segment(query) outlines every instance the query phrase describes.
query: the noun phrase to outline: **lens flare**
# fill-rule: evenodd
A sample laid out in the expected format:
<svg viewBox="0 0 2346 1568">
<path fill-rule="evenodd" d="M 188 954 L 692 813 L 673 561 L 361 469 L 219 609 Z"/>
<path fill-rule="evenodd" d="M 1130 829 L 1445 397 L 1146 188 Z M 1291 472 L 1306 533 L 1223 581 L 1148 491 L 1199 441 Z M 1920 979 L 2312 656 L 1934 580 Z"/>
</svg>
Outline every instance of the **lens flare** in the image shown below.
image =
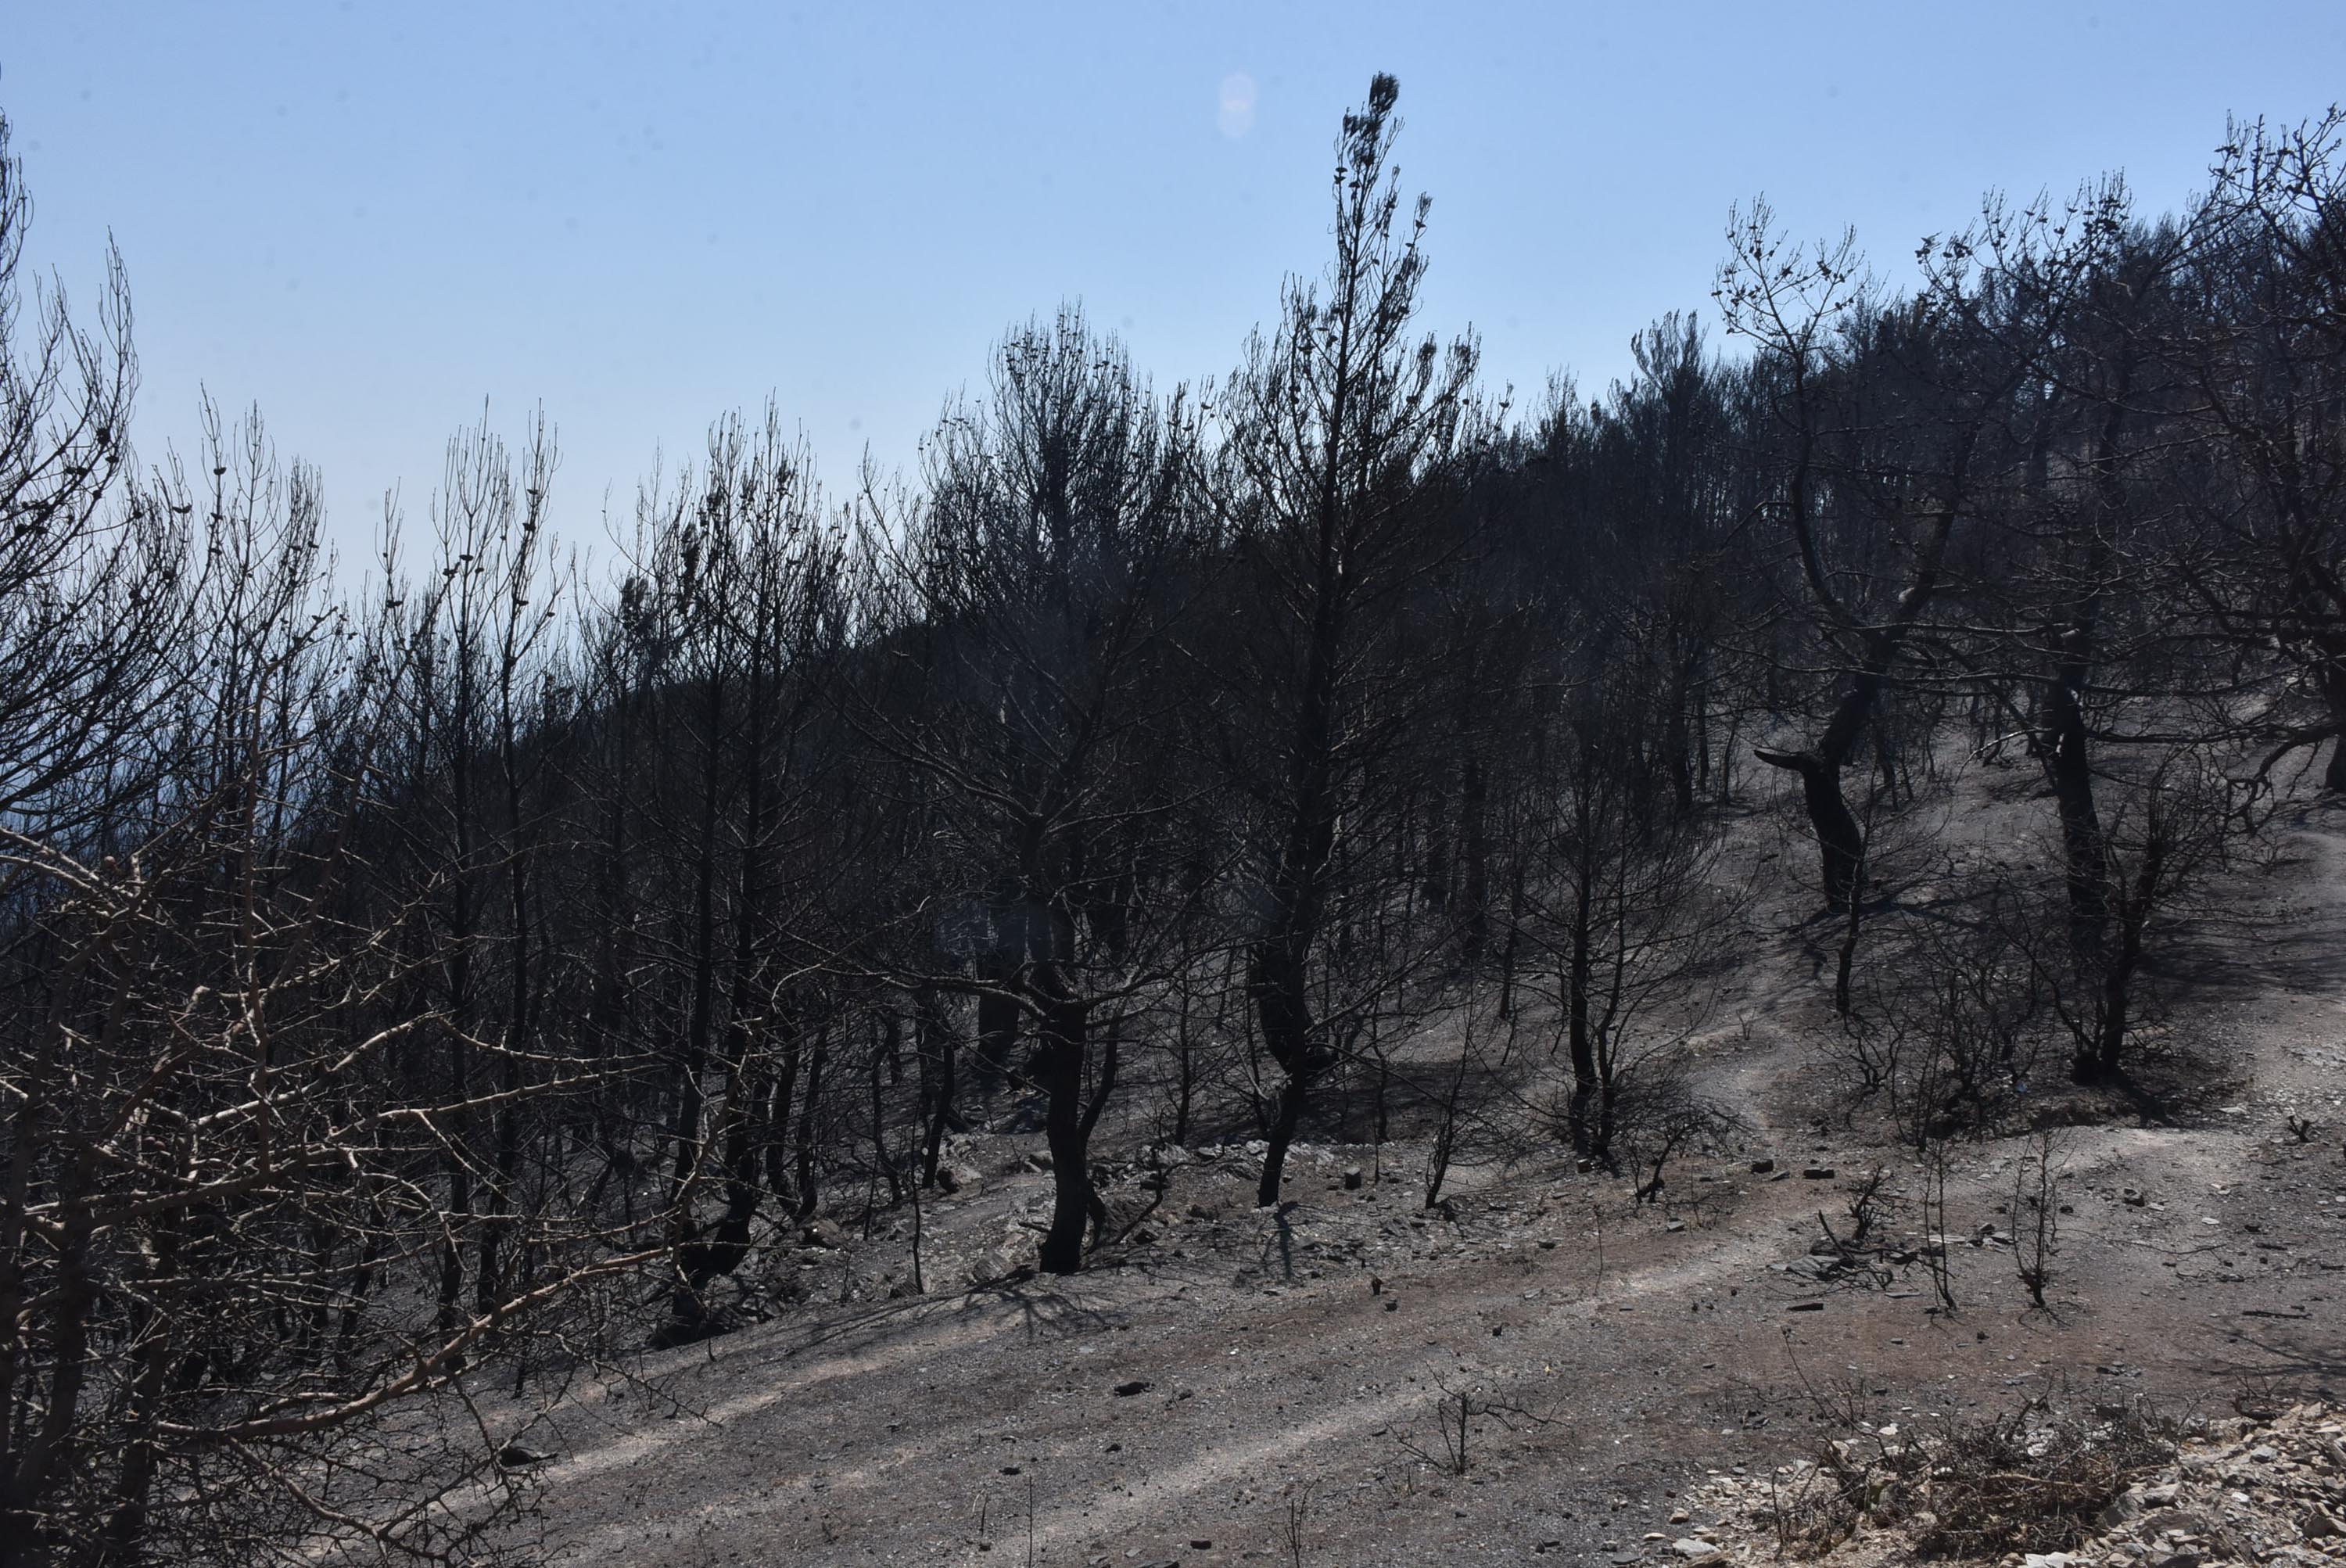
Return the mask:
<svg viewBox="0 0 2346 1568">
<path fill-rule="evenodd" d="M 1256 84 L 1249 75 L 1239 72 L 1226 76 L 1220 86 L 1217 122 L 1222 135 L 1234 139 L 1244 136 L 1253 126 L 1257 96 Z"/>
</svg>

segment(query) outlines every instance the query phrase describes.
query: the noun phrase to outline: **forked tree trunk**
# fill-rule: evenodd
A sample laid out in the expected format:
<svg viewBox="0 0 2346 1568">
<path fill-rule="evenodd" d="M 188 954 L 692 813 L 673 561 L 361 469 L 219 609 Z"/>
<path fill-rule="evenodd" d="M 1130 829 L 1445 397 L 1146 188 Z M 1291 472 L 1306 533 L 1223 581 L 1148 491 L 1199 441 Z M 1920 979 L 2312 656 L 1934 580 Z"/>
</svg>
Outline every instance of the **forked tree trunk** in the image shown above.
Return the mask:
<svg viewBox="0 0 2346 1568">
<path fill-rule="evenodd" d="M 1816 754 L 1754 748 L 1754 754 L 1763 762 L 1795 772 L 1801 781 L 1804 809 L 1819 846 L 1821 881 L 1829 908 L 1844 911 L 1856 897 L 1864 852 L 1864 834 L 1842 796 L 1841 787 L 1841 765 Z"/>
<path fill-rule="evenodd" d="M 1265 1045 L 1285 1075 L 1268 1135 L 1268 1145 L 1258 1190 L 1258 1204 L 1268 1207 L 1278 1202 L 1285 1157 L 1300 1121 L 1314 1074 L 1311 1044 L 1311 1021 L 1304 962 L 1293 942 L 1260 943 L 1250 962 L 1250 984 Z"/>
</svg>

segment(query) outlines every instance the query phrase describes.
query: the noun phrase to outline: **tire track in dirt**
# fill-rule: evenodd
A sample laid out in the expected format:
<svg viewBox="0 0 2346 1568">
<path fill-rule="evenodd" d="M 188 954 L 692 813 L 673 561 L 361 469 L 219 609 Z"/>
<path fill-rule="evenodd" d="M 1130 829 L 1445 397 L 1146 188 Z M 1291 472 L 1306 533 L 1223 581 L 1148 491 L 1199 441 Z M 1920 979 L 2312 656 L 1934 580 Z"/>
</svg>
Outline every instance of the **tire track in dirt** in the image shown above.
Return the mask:
<svg viewBox="0 0 2346 1568">
<path fill-rule="evenodd" d="M 1113 1292 L 1068 1309 L 1098 1323 L 1117 1315 L 1130 1322 L 1132 1340 L 1092 1370 L 1099 1379 L 1127 1372 L 1194 1390 L 1197 1412 L 1242 1411 L 1269 1402 L 1265 1386 L 1283 1389 L 1290 1419 L 1229 1436 L 1200 1431 L 1195 1420 L 1138 1437 L 1127 1457 L 1128 1483 L 1035 1511 L 1037 1549 L 1092 1536 L 1126 1536 L 1197 1518 L 1201 1500 L 1238 1485 L 1264 1483 L 1278 1461 L 1303 1456 L 1321 1466 L 1425 1409 L 1433 1385 L 1390 1386 L 1363 1397 L 1295 1384 L 1299 1370 L 1362 1364 L 1391 1369 L 1446 1360 L 1447 1345 L 1490 1314 L 1525 1315 L 1525 1281 L 1537 1277 L 1541 1297 L 1507 1346 L 1520 1361 L 1566 1362 L 1599 1308 L 1614 1336 L 1650 1334 L 1652 1327 L 1609 1318 L 1612 1309 L 1755 1268 L 1775 1246 L 1759 1233 L 1719 1227 L 1698 1233 L 1706 1244 L 1696 1256 L 1607 1269 L 1596 1296 L 1586 1259 L 1573 1257 L 1567 1282 L 1561 1263 L 1525 1274 L 1521 1254 L 1482 1255 L 1464 1267 L 1440 1259 L 1387 1272 L 1388 1290 L 1419 1298 L 1438 1288 L 1440 1319 L 1429 1324 L 1423 1306 L 1388 1315 L 1348 1281 L 1273 1298 L 1245 1296 L 1214 1319 L 1189 1319 L 1184 1286 Z M 937 1492 L 939 1451 L 974 1455 L 994 1434 L 979 1418 L 989 1407 L 969 1394 L 1014 1334 L 1038 1332 L 1024 1308 L 1006 1301 L 980 1319 L 963 1318 L 959 1308 L 896 1317 L 872 1330 L 888 1340 L 799 1366 L 807 1350 L 792 1346 L 740 1365 L 724 1354 L 707 1371 L 735 1382 L 765 1369 L 786 1374 L 773 1383 L 717 1401 L 698 1419 L 617 1432 L 547 1469 L 548 1488 L 567 1491 L 621 1474 L 661 1473 L 677 1507 L 653 1503 L 632 1518 L 610 1521 L 564 1543 L 564 1563 L 639 1563 L 646 1550 L 705 1532 L 760 1532 L 811 1502 L 804 1486 L 772 1482 L 783 1452 L 803 1450 L 812 1419 L 853 1400 L 898 1408 L 909 1394 L 895 1379 L 927 1361 L 960 1373 L 952 1405 L 976 1410 L 921 1424 L 918 1433 L 822 1472 L 821 1508 L 842 1515 L 914 1476 L 926 1494 Z M 1078 1406 L 1019 1433 L 1021 1449 L 1065 1455 L 1108 1431 Z M 1327 1408 L 1295 1418 L 1292 1408 L 1317 1396 Z M 957 1479 L 971 1488 L 994 1481 L 983 1471 Z M 1056 1325 L 1040 1332 L 1070 1339 L 1077 1330 Z M 1234 1366 L 1231 1349 L 1258 1352 Z M 1506 1387 L 1523 1380 L 1487 1368 Z"/>
</svg>

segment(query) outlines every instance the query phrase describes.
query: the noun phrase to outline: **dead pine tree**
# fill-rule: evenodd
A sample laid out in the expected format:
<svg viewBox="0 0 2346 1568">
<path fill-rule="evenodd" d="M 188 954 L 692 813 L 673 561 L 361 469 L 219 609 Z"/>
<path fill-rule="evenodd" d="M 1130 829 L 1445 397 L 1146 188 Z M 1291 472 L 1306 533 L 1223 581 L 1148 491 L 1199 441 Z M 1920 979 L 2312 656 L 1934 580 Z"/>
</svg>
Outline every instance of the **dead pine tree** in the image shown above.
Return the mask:
<svg viewBox="0 0 2346 1568">
<path fill-rule="evenodd" d="M 1343 118 L 1332 190 L 1334 253 L 1320 283 L 1290 281 L 1276 330 L 1256 337 L 1218 402 L 1224 434 L 1219 502 L 1236 536 L 1248 611 L 1219 663 L 1229 720 L 1219 751 L 1248 811 L 1259 917 L 1247 943 L 1245 985 L 1279 1079 L 1257 1200 L 1277 1202 L 1287 1153 L 1316 1084 L 1338 1062 L 1325 994 L 1345 896 L 1367 909 L 1381 891 L 1337 884 L 1392 875 L 1390 856 L 1341 853 L 1341 838 L 1382 830 L 1400 783 L 1385 764 L 1418 735 L 1438 703 L 1437 685 L 1397 657 L 1406 586 L 1456 553 L 1422 507 L 1421 482 L 1456 452 L 1474 422 L 1474 344 L 1463 338 L 1443 350 L 1412 327 L 1427 260 L 1421 244 L 1430 203 L 1423 197 L 1404 218 L 1392 156 L 1399 127 L 1395 78 L 1374 76 L 1366 106 Z M 1335 1005 L 1356 1012 L 1362 1000 L 1348 994 Z"/>
</svg>

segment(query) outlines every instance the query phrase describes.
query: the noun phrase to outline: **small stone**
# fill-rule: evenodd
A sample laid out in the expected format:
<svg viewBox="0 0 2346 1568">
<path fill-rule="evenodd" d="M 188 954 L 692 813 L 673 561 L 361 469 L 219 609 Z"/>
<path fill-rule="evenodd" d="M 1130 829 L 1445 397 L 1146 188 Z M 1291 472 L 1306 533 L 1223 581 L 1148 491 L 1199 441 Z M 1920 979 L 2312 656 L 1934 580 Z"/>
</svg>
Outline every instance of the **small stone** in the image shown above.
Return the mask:
<svg viewBox="0 0 2346 1568">
<path fill-rule="evenodd" d="M 1150 1390 L 1154 1386 L 1149 1380 L 1136 1379 L 1116 1385 L 1113 1391 L 1116 1396 L 1120 1398 L 1136 1396 Z"/>
<path fill-rule="evenodd" d="M 1364 1174 L 1357 1165 L 1346 1166 L 1342 1172 L 1342 1181 L 1344 1191 L 1359 1190 L 1363 1186 Z"/>
<path fill-rule="evenodd" d="M 1791 1312 L 1818 1312 L 1823 1310 L 1824 1303 L 1821 1299 L 1794 1302 L 1785 1309 Z"/>
<path fill-rule="evenodd" d="M 1814 1180 L 1821 1180 L 1831 1179 L 1837 1175 L 1833 1167 L 1822 1166 L 1811 1166 L 1802 1169 L 1801 1174 L 1802 1179 Z"/>
<path fill-rule="evenodd" d="M 1671 1543 L 1671 1550 L 1678 1557 L 1689 1562 L 1706 1562 L 1721 1555 L 1721 1549 L 1713 1543 L 1691 1537 L 1678 1539 Z"/>
<path fill-rule="evenodd" d="M 1751 1161 L 1749 1165 L 1750 1173 L 1758 1175 L 1766 1175 L 1774 1171 L 1777 1164 L 1772 1158 L 1761 1157 Z"/>
</svg>

